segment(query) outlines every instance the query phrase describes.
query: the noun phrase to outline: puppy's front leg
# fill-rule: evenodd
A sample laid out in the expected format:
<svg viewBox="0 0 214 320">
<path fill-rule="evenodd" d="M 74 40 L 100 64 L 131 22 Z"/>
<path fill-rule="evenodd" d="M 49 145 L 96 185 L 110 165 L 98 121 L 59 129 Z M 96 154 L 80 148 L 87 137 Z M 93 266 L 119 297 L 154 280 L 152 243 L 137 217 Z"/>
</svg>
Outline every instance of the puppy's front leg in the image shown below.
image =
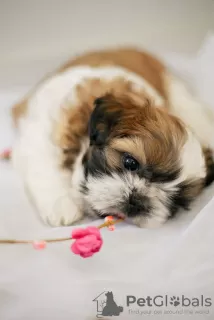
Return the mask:
<svg viewBox="0 0 214 320">
<path fill-rule="evenodd" d="M 22 175 L 26 188 L 40 215 L 43 220 L 44 221 L 53 226 L 70 225 L 82 218 L 82 207 L 78 186 L 72 184 L 72 171 L 62 168 L 60 157 L 61 151 L 52 141 L 52 140 L 46 131 L 41 127 L 39 127 L 37 122 L 25 119 L 21 126 L 19 139 L 13 150 L 13 162 L 15 166 Z"/>
</svg>

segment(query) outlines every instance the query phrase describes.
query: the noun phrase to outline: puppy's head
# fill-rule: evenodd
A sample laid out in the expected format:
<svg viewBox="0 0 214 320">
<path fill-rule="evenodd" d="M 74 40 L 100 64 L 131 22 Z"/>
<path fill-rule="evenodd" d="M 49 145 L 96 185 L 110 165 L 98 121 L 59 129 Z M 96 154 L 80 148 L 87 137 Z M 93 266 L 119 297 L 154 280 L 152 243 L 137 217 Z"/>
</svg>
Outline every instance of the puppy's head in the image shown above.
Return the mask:
<svg viewBox="0 0 214 320">
<path fill-rule="evenodd" d="M 101 215 L 122 215 L 128 217 L 136 224 L 143 227 L 151 227 L 159 225 L 174 215 L 180 207 L 187 208 L 189 204 L 202 189 L 206 173 L 204 157 L 200 144 L 178 119 L 168 114 L 166 110 L 153 107 L 149 101 L 145 99 L 141 104 L 135 103 L 128 97 L 116 98 L 112 95 L 107 95 L 95 101 L 95 108 L 92 114 L 89 126 L 90 146 L 85 163 L 86 180 L 84 190 L 87 206 L 95 213 Z"/>
</svg>

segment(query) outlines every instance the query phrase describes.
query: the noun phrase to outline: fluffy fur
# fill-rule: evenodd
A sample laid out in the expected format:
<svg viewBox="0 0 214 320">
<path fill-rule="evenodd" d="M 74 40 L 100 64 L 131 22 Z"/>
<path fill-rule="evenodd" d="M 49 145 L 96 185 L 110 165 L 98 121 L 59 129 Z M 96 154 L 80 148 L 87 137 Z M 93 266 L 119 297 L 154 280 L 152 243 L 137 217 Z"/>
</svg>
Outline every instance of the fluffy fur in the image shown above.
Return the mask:
<svg viewBox="0 0 214 320">
<path fill-rule="evenodd" d="M 42 219 L 53 226 L 69 225 L 81 219 L 85 214 L 100 215 L 118 214 L 128 217 L 134 223 L 141 227 L 154 227 L 158 226 L 174 215 L 180 208 L 188 208 L 193 199 L 214 179 L 214 167 L 210 150 L 213 146 L 214 126 L 213 115 L 189 93 L 184 84 L 170 74 L 160 62 L 147 54 L 132 50 L 117 50 L 86 55 L 71 61 L 36 87 L 25 99 L 14 107 L 13 112 L 19 131 L 19 136 L 13 152 L 13 163 L 21 174 L 27 189 Z"/>
</svg>

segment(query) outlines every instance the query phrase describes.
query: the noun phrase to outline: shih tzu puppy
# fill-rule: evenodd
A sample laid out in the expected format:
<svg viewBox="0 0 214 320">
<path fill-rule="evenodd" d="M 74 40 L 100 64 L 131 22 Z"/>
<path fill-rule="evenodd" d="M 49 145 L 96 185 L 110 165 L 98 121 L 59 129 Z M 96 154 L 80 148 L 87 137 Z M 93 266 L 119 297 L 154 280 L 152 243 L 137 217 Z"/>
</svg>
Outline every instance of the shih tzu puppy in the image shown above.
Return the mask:
<svg viewBox="0 0 214 320">
<path fill-rule="evenodd" d="M 129 218 L 133 223 L 141 227 L 157 227 L 172 217 L 181 208 L 186 209 L 202 190 L 214 180 L 214 165 L 212 157 L 212 150 L 214 146 L 214 115 L 192 95 L 181 81 L 170 73 L 160 61 L 148 54 L 134 49 L 120 49 L 109 51 L 93 52 L 76 58 L 66 64 L 43 81 L 13 108 L 13 117 L 18 128 L 19 134 L 13 152 L 13 163 L 22 176 L 26 189 L 43 220 L 53 226 L 70 225 L 87 215 L 97 216 L 116 215 Z"/>
</svg>

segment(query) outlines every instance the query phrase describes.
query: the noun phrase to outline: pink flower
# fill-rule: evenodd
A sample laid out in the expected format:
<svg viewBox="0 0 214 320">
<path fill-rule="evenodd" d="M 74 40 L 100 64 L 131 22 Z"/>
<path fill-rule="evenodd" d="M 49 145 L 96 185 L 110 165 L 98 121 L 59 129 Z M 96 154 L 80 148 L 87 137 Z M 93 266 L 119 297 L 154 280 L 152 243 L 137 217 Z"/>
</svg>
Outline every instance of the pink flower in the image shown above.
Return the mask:
<svg viewBox="0 0 214 320">
<path fill-rule="evenodd" d="M 5 160 L 10 159 L 11 155 L 11 149 L 5 149 L 4 151 L 0 153 L 0 159 L 4 159 Z"/>
<path fill-rule="evenodd" d="M 42 250 L 46 248 L 46 242 L 44 241 L 34 241 L 33 244 L 34 249 L 38 250 Z"/>
<path fill-rule="evenodd" d="M 76 240 L 71 246 L 71 251 L 75 254 L 77 254 L 84 258 L 91 257 L 94 253 L 99 252 L 99 251 L 103 243 L 103 241 L 101 237 L 100 230 L 96 227 L 88 227 L 84 229 L 74 229 L 72 232 L 72 239 L 76 239 Z"/>
</svg>

